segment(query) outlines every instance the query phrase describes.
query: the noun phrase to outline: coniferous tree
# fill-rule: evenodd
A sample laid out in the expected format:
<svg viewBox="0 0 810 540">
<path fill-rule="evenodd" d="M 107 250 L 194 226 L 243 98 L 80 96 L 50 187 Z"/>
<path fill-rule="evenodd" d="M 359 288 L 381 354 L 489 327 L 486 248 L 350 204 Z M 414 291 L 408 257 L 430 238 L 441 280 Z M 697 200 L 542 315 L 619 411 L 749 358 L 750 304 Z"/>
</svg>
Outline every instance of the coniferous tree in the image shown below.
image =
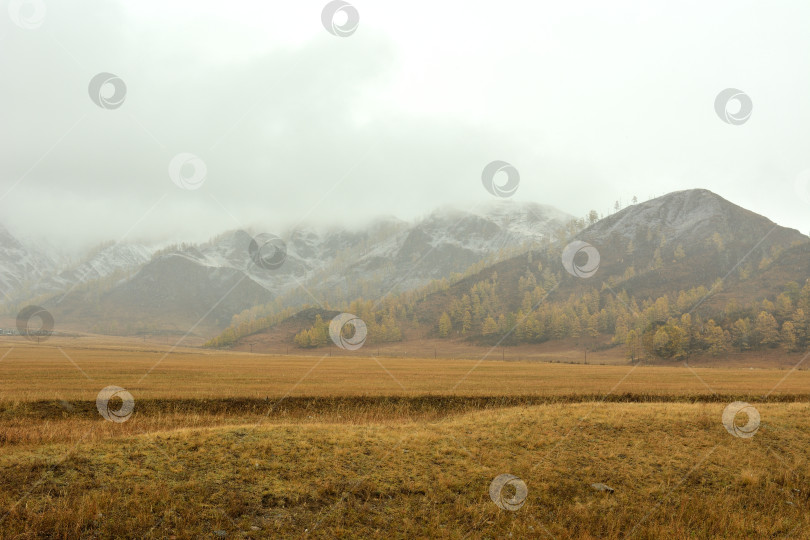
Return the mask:
<svg viewBox="0 0 810 540">
<path fill-rule="evenodd" d="M 445 311 L 441 316 L 438 322 L 438 331 L 439 337 L 443 338 L 447 337 L 452 329 L 452 323 L 449 315 Z"/>
<path fill-rule="evenodd" d="M 789 352 L 797 351 L 797 342 L 795 328 L 792 322 L 788 320 L 783 323 L 780 337 L 783 348 Z"/>
</svg>

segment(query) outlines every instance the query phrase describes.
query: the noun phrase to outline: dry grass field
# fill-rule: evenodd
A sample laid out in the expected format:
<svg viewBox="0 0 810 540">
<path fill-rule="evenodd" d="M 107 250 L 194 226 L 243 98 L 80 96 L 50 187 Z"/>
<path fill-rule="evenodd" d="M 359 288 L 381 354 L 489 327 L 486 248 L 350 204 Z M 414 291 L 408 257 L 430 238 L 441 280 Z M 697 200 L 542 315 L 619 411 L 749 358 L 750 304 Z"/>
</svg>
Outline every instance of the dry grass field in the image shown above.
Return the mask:
<svg viewBox="0 0 810 540">
<path fill-rule="evenodd" d="M 681 362 L 668 366 L 592 365 L 484 360 L 477 356 L 454 360 L 450 359 L 348 356 L 329 356 L 327 351 L 314 355 L 267 355 L 139 345 L 135 343 L 119 344 L 109 341 L 48 340 L 42 344 L 33 344 L 21 339 L 0 341 L 0 400 L 6 402 L 48 400 L 94 400 L 99 390 L 109 384 L 124 387 L 138 399 L 267 398 L 290 396 L 424 395 L 600 395 L 611 392 L 668 395 L 714 394 L 747 395 L 810 394 L 810 359 L 803 362 L 800 354 L 785 355 L 791 367 L 800 364 L 798 369 L 726 368 L 684 367 Z"/>
<path fill-rule="evenodd" d="M 438 359 L 252 355 L 99 340 L 50 340 L 38 345 L 19 340 L 0 341 L 0 537 L 5 538 L 662 538 L 810 538 L 810 465 L 810 374 L 807 370 L 564 364 Z M 726 405 L 738 399 L 752 403 L 762 419 L 753 438 L 734 437 L 720 421 Z M 117 384 L 132 394 L 135 412 L 123 423 L 105 421 L 95 406 L 100 389 Z M 520 478 L 528 488 L 523 506 L 515 511 L 499 508 L 489 496 L 490 482 L 506 472 Z M 597 492 L 592 483 L 604 483 L 616 491 Z"/>
</svg>

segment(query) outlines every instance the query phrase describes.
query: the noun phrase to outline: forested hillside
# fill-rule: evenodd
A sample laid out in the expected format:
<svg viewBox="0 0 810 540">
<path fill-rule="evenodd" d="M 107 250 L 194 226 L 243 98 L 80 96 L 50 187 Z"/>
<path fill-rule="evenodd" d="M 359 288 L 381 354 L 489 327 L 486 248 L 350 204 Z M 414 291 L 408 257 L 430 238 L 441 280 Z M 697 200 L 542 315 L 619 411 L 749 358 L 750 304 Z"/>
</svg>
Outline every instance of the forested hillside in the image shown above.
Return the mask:
<svg viewBox="0 0 810 540">
<path fill-rule="evenodd" d="M 486 346 L 573 340 L 585 347 L 623 346 L 630 360 L 646 357 L 681 359 L 696 353 L 719 355 L 729 351 L 781 347 L 789 352 L 808 348 L 810 301 L 810 274 L 809 239 L 798 232 L 778 226 L 705 190 L 690 190 L 635 205 L 583 228 L 587 220 L 576 221 L 541 248 L 487 266 L 471 268 L 466 275 L 433 283 L 422 289 L 380 299 L 357 299 L 330 309 L 352 313 L 367 322 L 369 343 L 432 338 L 465 341 Z M 328 312 L 301 327 L 290 340 L 297 347 L 310 348 L 328 345 Z M 209 344 L 215 346 L 227 345 L 250 333 L 248 328 L 234 329 Z M 273 332 L 273 325 L 285 319 L 281 314 L 255 325 L 253 331 Z M 569 257 L 567 247 L 590 246 Z M 578 271 L 595 262 L 592 273 Z"/>
</svg>

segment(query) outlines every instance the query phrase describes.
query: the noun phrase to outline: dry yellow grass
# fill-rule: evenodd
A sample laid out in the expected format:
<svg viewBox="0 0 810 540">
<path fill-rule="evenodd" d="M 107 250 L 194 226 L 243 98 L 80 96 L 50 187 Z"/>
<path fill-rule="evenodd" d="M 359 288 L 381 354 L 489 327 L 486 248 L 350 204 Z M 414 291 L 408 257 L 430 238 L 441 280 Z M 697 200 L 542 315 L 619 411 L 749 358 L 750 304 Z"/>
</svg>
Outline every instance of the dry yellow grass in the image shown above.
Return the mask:
<svg viewBox="0 0 810 540">
<path fill-rule="evenodd" d="M 569 365 L 462 360 L 285 357 L 178 350 L 147 350 L 107 343 L 78 347 L 56 341 L 37 346 L 23 343 L 0 350 L 0 535 L 4 538 L 211 538 L 218 532 L 228 537 L 469 538 L 810 538 L 807 449 L 810 444 L 810 382 L 807 371 Z M 759 431 L 750 439 L 734 438 L 720 420 L 728 400 L 751 399 L 762 416 Z M 135 412 L 126 423 L 106 422 L 94 408 L 97 391 L 111 383 L 128 389 L 135 399 Z M 525 506 L 514 512 L 500 509 L 488 498 L 489 483 L 502 472 L 519 476 L 529 488 Z M 589 485 L 600 481 L 616 489 L 614 494 L 598 493 Z"/>
<path fill-rule="evenodd" d="M 181 398 L 312 396 L 457 394 L 466 395 L 509 395 L 602 394 L 610 391 L 670 395 L 717 393 L 743 395 L 773 393 L 802 394 L 810 392 L 810 360 L 786 377 L 790 370 L 703 368 L 686 369 L 678 366 L 608 366 L 467 360 L 451 360 L 306 356 L 272 356 L 180 349 L 176 350 L 140 349 L 107 346 L 94 348 L 92 342 L 82 347 L 53 340 L 37 346 L 23 341 L 0 349 L 1 401 L 62 400 L 94 400 L 100 389 L 112 384 L 126 388 L 138 399 Z"/>
<path fill-rule="evenodd" d="M 752 439 L 733 438 L 720 423 L 723 404 L 603 404 L 591 402 L 484 411 L 427 422 L 355 425 L 280 423 L 123 436 L 74 445 L 57 444 L 5 453 L 0 459 L 3 474 L 0 507 L 9 512 L 2 523 L 6 536 L 185 538 L 211 537 L 214 531 L 226 531 L 230 537 L 479 538 L 629 538 L 805 538 L 810 527 L 806 449 L 810 441 L 809 404 L 761 404 L 762 427 Z M 512 473 L 524 480 L 529 490 L 525 506 L 515 512 L 498 509 L 488 496 L 489 483 L 499 474 Z M 589 485 L 600 481 L 616 489 L 613 495 L 595 492 Z"/>
</svg>

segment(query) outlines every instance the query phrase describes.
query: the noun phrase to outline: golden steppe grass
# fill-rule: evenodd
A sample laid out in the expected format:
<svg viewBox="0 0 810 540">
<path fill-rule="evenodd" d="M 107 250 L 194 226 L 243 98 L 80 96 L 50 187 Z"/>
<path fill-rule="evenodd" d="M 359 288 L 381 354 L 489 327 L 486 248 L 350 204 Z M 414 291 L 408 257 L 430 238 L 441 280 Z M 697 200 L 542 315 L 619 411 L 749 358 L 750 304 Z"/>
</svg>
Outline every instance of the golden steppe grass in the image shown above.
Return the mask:
<svg viewBox="0 0 810 540">
<path fill-rule="evenodd" d="M 800 363 L 798 370 L 684 367 L 681 362 L 670 366 L 591 365 L 468 359 L 449 360 L 420 358 L 255 355 L 183 348 L 143 348 L 87 344 L 79 347 L 69 341 L 50 340 L 40 345 L 19 340 L 11 343 L 0 342 L 0 401 L 10 402 L 44 400 L 94 400 L 100 389 L 108 385 L 116 385 L 127 389 L 136 399 L 179 398 L 203 399 L 236 397 L 255 398 L 290 396 L 401 395 L 522 395 L 603 394 L 611 391 L 666 395 L 711 394 L 804 394 L 810 392 L 810 359 L 802 363 L 802 356 L 790 355 L 792 367 Z"/>
<path fill-rule="evenodd" d="M 262 356 L 182 349 L 141 348 L 107 342 L 77 346 L 54 339 L 38 346 L 18 341 L 0 349 L 0 538 L 336 538 L 810 538 L 807 449 L 810 445 L 810 379 L 807 371 L 631 366 L 593 366 L 466 360 Z M 752 401 L 762 416 L 759 431 L 750 439 L 735 438 L 721 424 L 722 409 L 734 398 Z M 111 383 L 126 388 L 135 398 L 135 412 L 126 423 L 106 422 L 95 409 L 97 391 Z M 502 472 L 519 476 L 529 488 L 525 506 L 514 512 L 499 509 L 488 497 L 489 483 Z M 614 494 L 597 492 L 589 486 L 598 481 L 615 488 Z"/>
</svg>

